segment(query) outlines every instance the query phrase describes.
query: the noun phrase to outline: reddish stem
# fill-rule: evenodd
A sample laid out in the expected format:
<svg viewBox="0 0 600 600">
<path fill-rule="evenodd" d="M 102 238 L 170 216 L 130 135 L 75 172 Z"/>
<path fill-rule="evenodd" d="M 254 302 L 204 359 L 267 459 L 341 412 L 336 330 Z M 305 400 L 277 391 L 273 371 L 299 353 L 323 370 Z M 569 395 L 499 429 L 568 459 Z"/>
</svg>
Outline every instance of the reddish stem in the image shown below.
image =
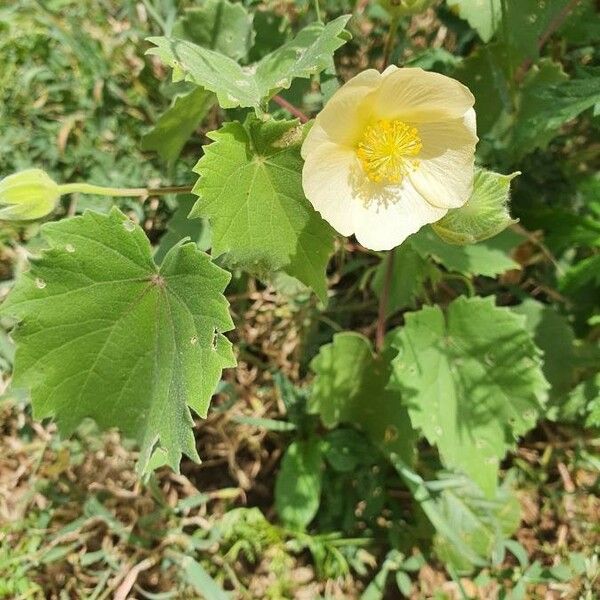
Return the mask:
<svg viewBox="0 0 600 600">
<path fill-rule="evenodd" d="M 297 118 L 298 118 L 301 123 L 305 123 L 309 121 L 309 117 L 302 111 L 279 95 L 275 95 L 272 99 L 274 102 L 286 110 L 291 114 Z"/>
<path fill-rule="evenodd" d="M 551 36 L 558 30 L 575 7 L 579 4 L 580 0 L 572 0 L 551 20 L 546 29 L 541 35 L 538 40 L 538 51 L 541 51 Z M 520 83 L 533 63 L 533 58 L 526 58 L 519 67 L 515 75 L 515 80 Z"/>
<path fill-rule="evenodd" d="M 393 274 L 394 258 L 395 249 L 391 249 L 388 253 L 385 260 L 387 261 L 383 285 L 382 293 L 380 298 L 375 339 L 375 345 L 378 352 L 382 350 L 384 344 L 385 332 L 387 317 L 387 310 Z"/>
</svg>

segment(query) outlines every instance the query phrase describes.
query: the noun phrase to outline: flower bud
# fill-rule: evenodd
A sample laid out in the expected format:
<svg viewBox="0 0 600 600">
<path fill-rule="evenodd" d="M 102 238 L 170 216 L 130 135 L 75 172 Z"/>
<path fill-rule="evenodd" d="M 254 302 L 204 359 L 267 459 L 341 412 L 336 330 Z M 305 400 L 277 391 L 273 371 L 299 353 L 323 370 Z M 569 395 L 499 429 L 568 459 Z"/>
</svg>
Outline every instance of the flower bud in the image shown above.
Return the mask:
<svg viewBox="0 0 600 600">
<path fill-rule="evenodd" d="M 422 13 L 433 4 L 433 0 L 379 0 L 379 2 L 390 14 L 398 16 L 407 16 Z"/>
<path fill-rule="evenodd" d="M 6 177 L 0 181 L 0 220 L 18 221 L 39 219 L 51 213 L 54 209 L 61 194 L 58 185 L 41 169 L 27 169 Z"/>
</svg>

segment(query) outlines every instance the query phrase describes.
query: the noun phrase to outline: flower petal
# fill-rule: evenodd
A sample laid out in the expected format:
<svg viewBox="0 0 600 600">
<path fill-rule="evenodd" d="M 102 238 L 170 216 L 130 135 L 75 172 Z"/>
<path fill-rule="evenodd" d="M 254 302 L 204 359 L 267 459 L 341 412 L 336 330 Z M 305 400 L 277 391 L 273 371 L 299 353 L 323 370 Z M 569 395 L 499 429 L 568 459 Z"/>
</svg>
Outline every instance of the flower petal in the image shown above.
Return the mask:
<svg viewBox="0 0 600 600">
<path fill-rule="evenodd" d="M 474 104 L 474 98 L 469 89 L 456 80 L 437 73 L 424 71 L 419 68 L 400 68 L 392 71 L 387 71 L 377 92 L 374 96 L 373 113 L 382 119 L 401 119 L 408 122 L 419 123 L 425 121 L 437 121 L 461 118 Z"/>
<path fill-rule="evenodd" d="M 410 182 L 406 178 L 401 187 L 393 189 L 388 188 L 388 192 L 396 195 L 387 202 L 376 202 L 368 203 L 355 201 L 352 205 L 352 216 L 356 237 L 359 243 L 367 248 L 374 250 L 388 250 L 401 244 L 406 238 L 420 229 L 425 225 L 439 220 L 447 213 L 447 209 L 438 208 L 431 205 L 419 195 Z"/>
<path fill-rule="evenodd" d="M 347 236 L 353 233 L 351 209 L 353 198 L 351 175 L 356 162 L 356 157 L 353 150 L 330 142 L 325 142 L 307 155 L 303 170 L 302 184 L 306 196 L 316 210 L 341 234 Z"/>
<path fill-rule="evenodd" d="M 372 103 L 369 96 L 381 84 L 382 75 L 373 68 L 362 72 L 342 86 L 332 97 L 322 111 L 317 116 L 314 128 L 318 125 L 331 142 L 350 146 L 354 146 L 362 134 L 366 122 L 371 117 Z M 304 143 L 308 148 L 303 150 L 303 155 L 309 152 L 314 145 L 313 138 L 321 133 L 318 129 L 313 135 L 311 129 Z"/>
<path fill-rule="evenodd" d="M 306 159 L 308 155 L 319 148 L 322 144 L 330 142 L 329 136 L 317 121 L 315 121 L 309 131 L 305 138 L 301 148 L 301 154 L 302 158 Z"/>
<path fill-rule="evenodd" d="M 470 198 L 474 173 L 474 150 L 478 139 L 475 130 L 475 112 L 471 108 L 463 119 L 428 123 L 422 123 L 417 125 L 423 146 L 419 159 L 419 166 L 407 175 L 418 192 L 432 205 L 443 208 L 456 208 L 461 206 Z"/>
</svg>

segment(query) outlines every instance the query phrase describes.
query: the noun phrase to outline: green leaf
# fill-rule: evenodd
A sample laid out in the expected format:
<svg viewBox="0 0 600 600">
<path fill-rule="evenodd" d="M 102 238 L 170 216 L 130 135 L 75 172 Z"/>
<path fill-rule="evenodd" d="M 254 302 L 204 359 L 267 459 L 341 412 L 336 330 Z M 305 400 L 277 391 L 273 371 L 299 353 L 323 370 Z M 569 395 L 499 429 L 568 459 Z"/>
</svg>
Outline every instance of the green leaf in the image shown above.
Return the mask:
<svg viewBox="0 0 600 600">
<path fill-rule="evenodd" d="M 108 216 L 88 211 L 82 216 L 44 225 L 41 232 L 50 247 L 31 263 L 31 270 L 22 275 L 2 307 L 2 312 L 22 320 L 14 335 L 17 344 L 15 386 L 30 388 L 35 417 L 41 419 L 53 415 L 63 435 L 68 435 L 87 417 L 93 418 L 102 429 L 118 427 L 125 436 L 136 439 L 142 447 L 141 470 L 145 468 L 154 450 L 164 455 L 169 465 L 177 470 L 182 453 L 197 460 L 190 409 L 204 417 L 223 368 L 235 365 L 230 342 L 220 333 L 233 328 L 223 291 L 231 277 L 189 242 L 170 249 L 159 269 L 152 260 L 151 246 L 143 231 L 115 208 Z"/>
<path fill-rule="evenodd" d="M 460 17 L 468 21 L 471 27 L 477 31 L 482 41 L 487 42 L 492 38 L 502 20 L 501 0 L 448 0 L 448 5 L 458 11 Z"/>
<path fill-rule="evenodd" d="M 227 0 L 204 0 L 201 6 L 196 6 L 186 9 L 184 14 L 174 25 L 172 32 L 173 37 L 188 40 L 202 47 L 216 51 L 237 61 L 246 59 L 249 51 L 254 42 L 253 15 L 249 14 L 244 5 L 240 3 L 232 3 Z"/>
<path fill-rule="evenodd" d="M 436 270 L 426 259 L 414 250 L 411 244 L 407 241 L 395 250 L 392 276 L 387 307 L 387 317 L 406 307 L 415 307 L 417 301 L 423 293 L 424 285 L 427 280 L 435 276 Z M 375 272 L 371 283 L 371 287 L 379 299 L 384 286 L 385 273 L 387 268 L 387 261 L 382 259 Z"/>
<path fill-rule="evenodd" d="M 473 244 L 494 236 L 498 234 L 516 221 L 511 218 L 508 206 L 511 180 L 521 173 L 517 172 L 510 175 L 502 175 L 482 169 L 478 169 L 475 174 L 472 195 L 463 207 L 451 210 L 440 220 L 432 225 L 433 230 L 447 243 L 460 245 Z"/>
<path fill-rule="evenodd" d="M 155 151 L 166 161 L 172 164 L 179 156 L 185 144 L 207 115 L 216 102 L 214 94 L 198 87 L 189 92 L 176 96 L 171 107 L 164 113 L 160 117 L 151 131 L 144 135 L 142 139 L 142 149 Z"/>
<path fill-rule="evenodd" d="M 516 531 L 520 522 L 520 506 L 517 498 L 508 485 L 504 485 L 491 497 L 485 497 L 473 482 L 465 477 L 442 473 L 438 482 L 442 485 L 440 493 L 435 496 L 436 505 L 441 516 L 448 522 L 454 525 L 456 532 L 462 541 L 479 557 L 489 560 L 495 549 Z M 470 573 L 473 569 L 472 560 L 455 541 L 438 532 L 434 540 L 434 547 L 439 558 L 462 573 Z"/>
<path fill-rule="evenodd" d="M 298 530 L 304 530 L 317 513 L 319 507 L 322 481 L 322 458 L 320 445 L 317 437 L 304 441 L 294 441 L 288 447 L 282 460 L 275 484 L 275 506 L 280 519 L 288 526 Z"/>
<path fill-rule="evenodd" d="M 446 314 L 438 307 L 427 307 L 418 312 L 406 315 L 406 324 L 392 333 L 391 342 L 400 352 L 394 360 L 390 388 L 402 393 L 403 402 L 408 409 L 413 426 L 422 430 L 429 442 L 437 445 L 443 463 L 449 468 L 461 470 L 471 477 L 487 494 L 492 495 L 495 488 L 499 462 L 514 445 L 515 438 L 533 428 L 544 403 L 548 385 L 542 374 L 540 352 L 524 327 L 524 317 L 517 316 L 510 309 L 495 307 L 493 298 L 460 298 L 449 304 Z"/>
<path fill-rule="evenodd" d="M 327 433 L 324 439 L 324 455 L 328 462 L 334 470 L 340 473 L 347 473 L 355 471 L 359 466 L 372 463 L 373 459 L 372 444 L 364 434 L 353 428 L 338 428 L 332 430 Z"/>
<path fill-rule="evenodd" d="M 561 315 L 551 306 L 543 304 L 532 299 L 528 299 L 519 305 L 511 308 L 515 313 L 526 317 L 526 326 L 528 331 L 533 337 L 536 344 L 543 352 L 543 372 L 545 377 L 551 385 L 550 398 L 555 402 L 563 402 L 572 387 L 574 382 L 574 370 L 578 364 L 574 346 L 575 338 L 571 327 L 565 317 Z"/>
<path fill-rule="evenodd" d="M 304 131 L 295 121 L 261 121 L 250 115 L 244 124 L 237 122 L 226 123 L 220 130 L 207 134 L 216 142 L 205 147 L 205 153 L 194 169 L 200 177 L 193 191 L 200 197 L 190 217 L 209 217 L 212 227 L 214 256 L 227 253 L 227 262 L 258 274 L 263 274 L 281 269 L 311 287 L 324 302 L 327 296 L 325 269 L 333 247 L 333 231 L 312 207 L 303 194 L 301 175 L 303 162 L 299 153 Z"/>
<path fill-rule="evenodd" d="M 289 88 L 294 78 L 307 78 L 327 68 L 336 49 L 345 44 L 344 27 L 351 16 L 347 15 L 339 17 L 326 25 L 314 23 L 306 27 L 292 40 L 248 67 L 241 67 L 232 59 L 220 53 L 184 40 L 162 37 L 148 38 L 157 47 L 149 49 L 148 53 L 157 55 L 167 64 L 174 68 L 178 77 L 181 73 L 185 79 L 214 92 L 222 108 L 232 108 L 238 106 L 260 108 L 265 101 L 282 89 Z"/>
<path fill-rule="evenodd" d="M 462 63 L 462 59 L 443 48 L 425 48 L 417 53 L 404 64 L 408 67 L 419 67 L 428 71 L 433 71 L 444 74 L 456 68 Z"/>
<path fill-rule="evenodd" d="M 392 452 L 388 458 L 404 481 L 412 495 L 436 530 L 436 542 L 446 547 L 456 559 L 447 557 L 454 565 L 466 570 L 473 566 L 485 566 L 488 561 L 492 546 L 501 541 L 501 535 L 495 536 L 494 544 L 486 545 L 482 548 L 481 540 L 478 536 L 473 522 L 498 520 L 493 513 L 496 504 L 493 498 L 485 497 L 476 484 L 462 474 L 440 474 L 438 480 L 426 481 L 417 473 Z M 463 501 L 464 510 L 449 510 L 448 490 L 456 490 L 458 498 Z M 514 497 L 503 503 L 506 515 L 515 514 L 516 524 L 518 524 L 518 506 Z M 495 491 L 495 497 L 504 495 L 503 489 Z M 471 507 L 473 497 L 477 499 L 478 506 Z M 409 571 L 407 561 L 402 567 Z M 506 481 L 503 487 L 507 487 Z"/>
<path fill-rule="evenodd" d="M 398 571 L 395 576 L 396 584 L 401 594 L 405 597 L 410 597 L 413 588 L 412 581 L 410 577 L 406 572 L 402 571 Z"/>
<path fill-rule="evenodd" d="M 215 581 L 201 564 L 196 561 L 190 556 L 186 556 L 180 555 L 180 561 L 181 569 L 180 574 L 181 578 L 190 585 L 206 600 L 230 600 L 230 595 L 226 593 L 220 585 Z"/>
<path fill-rule="evenodd" d="M 256 65 L 256 75 L 261 82 L 261 86 L 265 91 L 262 98 L 270 98 L 280 90 L 289 88 L 293 79 L 297 78 L 308 79 L 331 66 L 334 52 L 350 39 L 350 35 L 344 28 L 352 15 L 343 15 L 324 25 L 320 23 L 313 23 L 301 30 L 295 38 L 261 59 Z"/>
<path fill-rule="evenodd" d="M 600 75 L 568 80 L 560 64 L 545 59 L 536 66 L 532 67 L 523 84 L 521 102 L 514 127 L 512 145 L 518 158 L 537 148 L 544 148 L 557 134 L 562 125 L 600 102 Z"/>
<path fill-rule="evenodd" d="M 187 238 L 196 243 L 201 251 L 205 251 L 209 249 L 211 245 L 211 239 L 210 226 L 206 220 L 201 221 L 189 219 L 188 216 L 194 205 L 197 199 L 194 195 L 190 194 L 177 195 L 177 207 L 167 224 L 167 230 L 160 239 L 159 244 L 155 252 L 154 259 L 157 264 L 160 264 L 169 250 L 178 243 Z"/>
<path fill-rule="evenodd" d="M 271 431 L 276 431 L 280 432 L 289 431 L 293 431 L 297 429 L 297 426 L 293 423 L 288 421 L 275 419 L 258 417 L 243 415 L 234 415 L 230 418 L 233 422 Z"/>
<path fill-rule="evenodd" d="M 437 236 L 431 228 L 424 228 L 409 238 L 412 245 L 419 254 L 424 257 L 430 257 L 448 269 L 468 276 L 475 275 L 482 275 L 493 277 L 512 269 L 520 269 L 520 265 L 511 258 L 509 254 L 522 238 L 510 231 L 505 231 L 491 239 L 485 240 L 476 244 L 465 246 L 459 246 L 448 244 Z"/>
<path fill-rule="evenodd" d="M 584 421 L 586 427 L 600 427 L 600 374 L 596 373 L 593 377 L 588 378 L 581 382 L 570 392 L 565 401 L 559 404 L 556 413 L 550 415 L 550 418 L 561 423 L 572 423 L 578 425 Z"/>
<path fill-rule="evenodd" d="M 383 600 L 386 590 L 388 578 L 390 573 L 395 571 L 401 567 L 402 555 L 397 550 L 393 549 L 388 554 L 384 560 L 380 570 L 371 581 L 360 597 L 360 600 Z"/>
<path fill-rule="evenodd" d="M 573 8 L 569 18 L 565 22 L 560 29 L 560 33 L 574 45 L 579 47 L 588 44 L 595 44 L 600 37 L 600 20 L 597 13 L 596 0 L 580 0 Z"/>
<path fill-rule="evenodd" d="M 560 290 L 568 294 L 574 294 L 587 286 L 595 286 L 596 288 L 600 286 L 600 254 L 595 254 L 578 262 L 566 271 L 560 281 Z"/>
<path fill-rule="evenodd" d="M 407 462 L 412 462 L 415 437 L 408 415 L 397 394 L 386 389 L 390 374 L 390 359 L 394 352 L 389 348 L 383 356 L 374 356 L 369 340 L 362 335 L 350 332 L 335 334 L 332 343 L 322 346 L 319 353 L 310 364 L 316 375 L 309 404 L 311 412 L 319 414 L 324 425 L 330 429 L 341 423 L 349 423 L 363 429 L 369 438 L 387 454 L 394 453 Z"/>
<path fill-rule="evenodd" d="M 511 87 L 509 83 L 510 70 L 506 48 L 497 42 L 480 47 L 472 54 L 458 67 L 453 76 L 467 86 L 475 96 L 475 108 L 477 115 L 477 132 L 482 140 L 489 136 L 503 113 L 512 110 Z"/>
</svg>

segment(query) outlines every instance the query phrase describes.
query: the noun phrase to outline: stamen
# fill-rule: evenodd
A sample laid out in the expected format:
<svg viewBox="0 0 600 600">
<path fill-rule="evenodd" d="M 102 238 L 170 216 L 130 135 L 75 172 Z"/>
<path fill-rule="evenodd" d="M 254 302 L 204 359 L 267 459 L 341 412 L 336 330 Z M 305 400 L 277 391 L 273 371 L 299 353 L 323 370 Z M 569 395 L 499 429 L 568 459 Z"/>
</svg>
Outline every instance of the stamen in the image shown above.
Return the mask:
<svg viewBox="0 0 600 600">
<path fill-rule="evenodd" d="M 380 120 L 366 128 L 357 149 L 357 155 L 367 176 L 372 182 L 399 184 L 409 171 L 418 168 L 419 161 L 416 157 L 422 149 L 422 142 L 417 129 L 399 120 Z"/>
</svg>

